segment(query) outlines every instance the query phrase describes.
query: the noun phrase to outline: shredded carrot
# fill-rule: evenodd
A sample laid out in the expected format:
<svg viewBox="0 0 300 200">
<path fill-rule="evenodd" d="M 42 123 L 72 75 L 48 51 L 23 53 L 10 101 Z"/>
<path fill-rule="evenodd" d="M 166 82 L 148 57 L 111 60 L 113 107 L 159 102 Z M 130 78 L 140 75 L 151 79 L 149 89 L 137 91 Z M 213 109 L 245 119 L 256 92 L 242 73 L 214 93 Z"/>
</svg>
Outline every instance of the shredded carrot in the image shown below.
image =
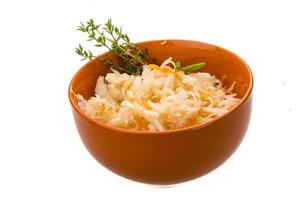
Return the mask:
<svg viewBox="0 0 300 200">
<path fill-rule="evenodd" d="M 149 67 L 149 68 L 153 70 L 157 70 L 163 72 L 161 73 L 172 74 L 176 74 L 176 70 L 174 70 L 167 68 L 162 68 L 156 65 L 152 64 L 151 64 L 147 66 Z"/>
<path fill-rule="evenodd" d="M 129 97 L 128 100 L 129 102 L 133 103 L 135 99 L 133 97 Z"/>
<path fill-rule="evenodd" d="M 144 100 L 142 103 L 144 107 L 148 110 L 152 110 L 152 108 L 148 103 L 148 101 Z"/>
<path fill-rule="evenodd" d="M 200 97 L 207 98 L 212 96 L 214 95 L 210 92 L 205 90 L 201 90 L 199 93 Z"/>
<path fill-rule="evenodd" d="M 135 116 L 134 119 L 136 123 L 136 125 L 138 128 L 142 128 L 147 126 L 148 125 L 147 121 L 142 118 L 138 116 Z"/>
<path fill-rule="evenodd" d="M 151 69 L 160 70 L 162 69 L 158 66 L 153 64 L 151 64 L 147 66 Z"/>
<path fill-rule="evenodd" d="M 159 102 L 161 98 L 158 96 L 153 96 L 152 98 L 151 96 L 151 101 L 155 103 L 158 103 Z"/>
<path fill-rule="evenodd" d="M 104 105 L 100 103 L 98 109 L 100 112 L 103 112 L 105 108 L 105 105 Z"/>
</svg>

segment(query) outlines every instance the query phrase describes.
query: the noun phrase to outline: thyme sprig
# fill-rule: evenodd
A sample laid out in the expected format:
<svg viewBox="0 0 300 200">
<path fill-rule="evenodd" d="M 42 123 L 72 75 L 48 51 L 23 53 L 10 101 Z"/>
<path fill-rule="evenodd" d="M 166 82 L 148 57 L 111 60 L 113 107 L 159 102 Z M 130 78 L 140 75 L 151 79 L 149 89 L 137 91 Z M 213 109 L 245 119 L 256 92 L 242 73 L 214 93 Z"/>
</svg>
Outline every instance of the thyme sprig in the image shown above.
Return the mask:
<svg viewBox="0 0 300 200">
<path fill-rule="evenodd" d="M 76 53 L 81 56 L 83 60 L 89 59 L 90 60 L 97 58 L 101 60 L 107 65 L 116 70 L 122 73 L 132 74 L 136 75 L 140 75 L 143 70 L 143 65 L 156 63 L 155 59 L 149 57 L 147 49 L 141 49 L 134 43 L 130 40 L 127 34 L 123 33 L 122 27 L 118 27 L 112 24 L 112 20 L 110 19 L 103 25 L 95 23 L 93 19 L 89 19 L 85 24 L 81 22 L 77 30 L 87 34 L 88 38 L 87 41 L 94 42 L 94 47 L 104 47 L 108 49 L 112 54 L 119 58 L 120 58 L 121 62 L 117 62 L 112 60 L 95 55 L 89 50 L 85 50 L 81 44 L 75 50 Z M 181 70 L 187 73 L 204 67 L 205 63 L 198 63 L 188 66 L 182 67 L 180 61 L 176 61 L 176 69 Z"/>
<path fill-rule="evenodd" d="M 114 55 L 122 59 L 122 63 L 120 64 L 114 61 L 108 59 L 104 59 L 98 56 L 96 56 L 90 51 L 83 49 L 82 45 L 79 44 L 79 47 L 75 50 L 77 54 L 81 56 L 83 60 L 97 58 L 102 59 L 106 65 L 108 65 L 114 69 L 123 72 L 130 74 L 134 74 L 138 75 L 141 74 L 143 65 L 150 63 L 155 63 L 155 61 L 148 56 L 148 52 L 146 48 L 142 50 L 135 44 L 129 39 L 128 35 L 123 33 L 122 27 L 117 27 L 112 24 L 112 20 L 110 19 L 103 25 L 94 23 L 94 20 L 91 19 L 85 23 L 87 24 L 81 23 L 77 30 L 84 32 L 88 35 L 88 41 L 95 41 L 94 47 L 105 47 Z"/>
</svg>

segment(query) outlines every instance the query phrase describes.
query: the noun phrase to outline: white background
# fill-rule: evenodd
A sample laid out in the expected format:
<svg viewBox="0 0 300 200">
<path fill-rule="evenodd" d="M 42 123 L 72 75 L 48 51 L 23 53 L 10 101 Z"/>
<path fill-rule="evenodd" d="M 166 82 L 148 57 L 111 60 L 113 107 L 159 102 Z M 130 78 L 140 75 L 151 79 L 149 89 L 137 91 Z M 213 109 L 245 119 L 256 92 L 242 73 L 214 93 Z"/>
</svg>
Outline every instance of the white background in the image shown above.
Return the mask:
<svg viewBox="0 0 300 200">
<path fill-rule="evenodd" d="M 299 27 L 300 9 L 296 1 L 212 1 L 155 1 L 102 1 L 98 0 L 76 1 L 28 1 L 3 0 L 0 4 L 0 165 L 0 199 L 127 199 L 254 199 L 300 199 L 300 177 L 300 133 L 299 129 L 300 119 L 299 75 L 300 61 L 300 31 Z M 67 89 L 70 79 L 83 63 L 75 53 L 74 49 L 80 41 L 84 41 L 85 37 L 75 30 L 79 22 L 92 18 L 101 23 L 105 22 L 111 16 L 115 24 L 123 25 L 125 31 L 136 41 L 170 38 L 197 40 L 219 45 L 234 51 L 246 60 L 253 71 L 255 80 L 253 112 L 251 123 L 246 136 L 240 147 L 226 163 L 211 173 L 199 179 L 170 188 L 158 188 L 126 180 L 110 172 L 97 163 L 88 153 L 82 143 L 75 128 L 67 95 Z"/>
</svg>

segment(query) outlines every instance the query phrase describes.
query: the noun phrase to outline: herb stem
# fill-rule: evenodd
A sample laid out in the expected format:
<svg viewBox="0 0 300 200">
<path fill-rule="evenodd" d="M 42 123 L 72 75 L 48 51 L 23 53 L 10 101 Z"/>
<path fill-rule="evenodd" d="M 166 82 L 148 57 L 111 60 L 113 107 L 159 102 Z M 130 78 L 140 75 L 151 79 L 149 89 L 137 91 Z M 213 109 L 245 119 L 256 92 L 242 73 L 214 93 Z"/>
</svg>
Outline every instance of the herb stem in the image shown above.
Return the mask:
<svg viewBox="0 0 300 200">
<path fill-rule="evenodd" d="M 186 73 L 194 70 L 203 68 L 205 65 L 205 64 L 203 61 L 202 63 L 198 63 L 183 67 L 183 68 L 180 69 Z"/>
</svg>

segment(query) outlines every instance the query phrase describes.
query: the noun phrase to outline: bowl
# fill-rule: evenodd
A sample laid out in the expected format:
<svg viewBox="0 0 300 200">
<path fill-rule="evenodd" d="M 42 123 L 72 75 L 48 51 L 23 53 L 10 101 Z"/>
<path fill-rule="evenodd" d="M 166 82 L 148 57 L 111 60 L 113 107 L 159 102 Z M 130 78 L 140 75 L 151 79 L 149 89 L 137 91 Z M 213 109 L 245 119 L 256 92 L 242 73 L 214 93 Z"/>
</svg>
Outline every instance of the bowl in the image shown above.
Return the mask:
<svg viewBox="0 0 300 200">
<path fill-rule="evenodd" d="M 253 80 L 252 74 L 247 64 L 237 55 L 223 48 L 202 42 L 182 40 L 169 40 L 164 44 L 163 40 L 136 43 L 140 48 L 147 48 L 151 57 L 156 58 L 159 64 L 170 56 L 175 60 L 180 60 L 183 65 L 187 65 L 199 62 L 205 62 L 206 66 L 199 71 L 211 73 L 221 80 L 228 86 L 236 81 L 234 91 L 241 100 L 238 104 L 233 107 L 229 112 L 206 123 L 179 129 L 159 132 L 151 132 L 131 130 L 109 126 L 89 118 L 79 109 L 74 93 L 83 95 L 86 99 L 94 95 L 95 84 L 99 75 L 104 75 L 110 71 L 100 60 L 92 60 L 79 69 L 71 81 L 68 93 L 76 125 L 80 136 L 86 148 L 98 162 L 111 171 L 123 177 L 140 182 L 158 185 L 171 185 L 191 180 L 202 176 L 215 169 L 227 160 L 239 146 L 246 132 L 249 122 L 251 112 Z M 107 58 L 115 58 L 108 52 L 102 55 Z"/>
</svg>

